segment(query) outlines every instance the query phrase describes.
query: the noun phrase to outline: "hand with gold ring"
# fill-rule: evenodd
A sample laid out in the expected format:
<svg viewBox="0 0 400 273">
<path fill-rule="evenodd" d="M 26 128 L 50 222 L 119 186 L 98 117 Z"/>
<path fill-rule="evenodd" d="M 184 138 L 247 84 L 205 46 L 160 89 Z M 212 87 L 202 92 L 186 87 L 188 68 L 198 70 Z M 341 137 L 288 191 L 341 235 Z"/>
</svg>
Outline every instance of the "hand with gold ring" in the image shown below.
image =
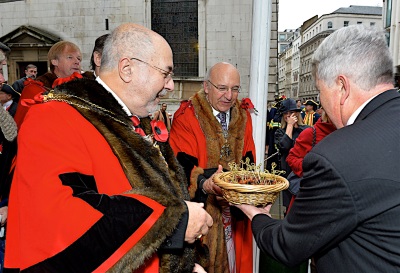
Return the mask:
<svg viewBox="0 0 400 273">
<path fill-rule="evenodd" d="M 204 235 L 206 235 L 213 224 L 212 217 L 205 211 L 204 207 L 204 203 L 198 203 L 189 201 L 185 201 L 188 211 L 188 220 L 185 235 L 185 241 L 191 244 L 193 243 Z"/>
</svg>

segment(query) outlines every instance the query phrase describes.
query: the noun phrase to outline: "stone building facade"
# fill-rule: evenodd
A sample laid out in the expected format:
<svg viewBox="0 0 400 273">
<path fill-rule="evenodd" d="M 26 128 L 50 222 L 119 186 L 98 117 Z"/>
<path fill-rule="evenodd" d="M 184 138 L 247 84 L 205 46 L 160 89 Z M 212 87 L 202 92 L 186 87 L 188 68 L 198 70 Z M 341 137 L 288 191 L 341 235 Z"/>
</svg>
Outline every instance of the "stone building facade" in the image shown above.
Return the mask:
<svg viewBox="0 0 400 273">
<path fill-rule="evenodd" d="M 29 63 L 37 64 L 40 75 L 47 71 L 47 53 L 50 47 L 59 40 L 69 40 L 79 46 L 83 54 L 82 70 L 89 70 L 90 58 L 95 39 L 100 36 L 109 32 L 121 23 L 130 22 L 141 24 L 158 32 L 165 37 L 173 49 L 176 72 L 174 77 L 175 89 L 164 101 L 171 105 L 168 110 L 174 112 L 182 99 L 186 99 L 199 90 L 204 76 L 209 68 L 214 64 L 221 61 L 229 62 L 236 66 L 241 74 L 242 91 L 240 97 L 248 96 L 250 72 L 250 59 L 252 16 L 252 0 L 231 0 L 228 6 L 225 1 L 209 0 L 121 0 L 110 1 L 90 0 L 46 0 L 0 1 L 0 41 L 8 45 L 12 50 L 9 58 L 6 76 L 11 83 L 21 77 L 25 66 Z M 278 0 L 273 0 L 273 10 L 271 26 L 270 73 L 269 97 L 272 101 L 276 90 L 277 36 L 277 10 Z"/>
<path fill-rule="evenodd" d="M 382 29 L 382 7 L 360 6 L 351 6 L 344 8 L 340 8 L 331 13 L 320 16 L 315 16 L 305 21 L 300 28 L 299 37 L 295 37 L 291 38 L 291 42 L 284 52 L 279 55 L 280 65 L 285 67 L 285 69 L 279 69 L 279 73 L 283 73 L 286 75 L 279 75 L 280 82 L 289 82 L 285 78 L 291 75 L 291 88 L 279 88 L 279 95 L 284 95 L 288 97 L 299 98 L 304 100 L 308 99 L 319 100 L 318 95 L 318 90 L 316 90 L 311 73 L 311 62 L 313 54 L 321 42 L 335 30 L 347 26 L 357 24 L 364 24 L 377 27 Z M 295 54 L 299 54 L 299 59 L 295 58 Z"/>
</svg>

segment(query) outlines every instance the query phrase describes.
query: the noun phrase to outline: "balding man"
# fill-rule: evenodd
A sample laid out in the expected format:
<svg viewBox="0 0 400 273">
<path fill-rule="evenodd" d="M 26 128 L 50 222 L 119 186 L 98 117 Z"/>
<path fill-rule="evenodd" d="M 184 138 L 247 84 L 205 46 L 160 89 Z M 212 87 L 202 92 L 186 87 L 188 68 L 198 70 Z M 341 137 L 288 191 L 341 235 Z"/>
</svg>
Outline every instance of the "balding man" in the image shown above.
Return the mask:
<svg viewBox="0 0 400 273">
<path fill-rule="evenodd" d="M 114 30 L 106 40 L 102 57 L 101 69 L 97 80 L 79 79 L 60 85 L 44 99 L 44 103 L 32 106 L 23 122 L 19 135 L 18 160 L 11 195 L 6 267 L 36 272 L 192 272 L 195 264 L 203 261 L 197 247 L 190 245 L 195 242 L 200 246 L 199 238 L 207 233 L 212 224 L 212 218 L 203 208 L 203 204 L 190 202 L 187 190 L 184 173 L 165 139 L 158 139 L 157 130 L 152 131 L 149 114 L 156 110 L 161 97 L 174 88 L 172 51 L 166 40 L 153 31 L 134 24 L 123 24 Z M 197 264 L 195 272 L 204 272 Z"/>
<path fill-rule="evenodd" d="M 188 186 L 193 200 L 204 202 L 207 210 L 212 216 L 214 220 L 214 225 L 208 235 L 204 237 L 203 241 L 208 247 L 210 251 L 210 265 L 205 269 L 210 273 L 234 272 L 239 273 L 252 272 L 252 236 L 248 220 L 235 213 L 231 213 L 230 208 L 227 203 L 222 201 L 219 187 L 213 183 L 212 176 L 215 172 L 221 172 L 222 168 L 229 169 L 229 163 L 239 163 L 243 159 L 249 158 L 251 162 L 255 162 L 255 148 L 252 136 L 252 128 L 251 117 L 248 111 L 242 108 L 237 98 L 241 89 L 239 72 L 234 66 L 228 63 L 222 62 L 214 65 L 208 72 L 203 83 L 203 88 L 187 101 L 183 102 L 175 114 L 170 135 L 170 143 L 180 163 L 184 166 L 187 177 L 190 182 Z"/>
</svg>

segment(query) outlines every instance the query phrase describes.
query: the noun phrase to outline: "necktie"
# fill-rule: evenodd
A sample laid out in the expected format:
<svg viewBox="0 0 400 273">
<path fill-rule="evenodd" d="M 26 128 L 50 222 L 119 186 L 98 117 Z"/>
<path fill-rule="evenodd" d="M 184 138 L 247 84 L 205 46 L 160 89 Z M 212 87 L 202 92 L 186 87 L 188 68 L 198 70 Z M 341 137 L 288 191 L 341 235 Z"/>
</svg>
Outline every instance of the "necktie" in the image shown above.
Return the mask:
<svg viewBox="0 0 400 273">
<path fill-rule="evenodd" d="M 227 129 L 226 117 L 226 113 L 224 112 L 219 112 L 221 113 L 217 114 L 217 116 L 220 120 L 221 125 L 223 130 L 226 131 L 227 131 L 228 127 Z"/>
</svg>

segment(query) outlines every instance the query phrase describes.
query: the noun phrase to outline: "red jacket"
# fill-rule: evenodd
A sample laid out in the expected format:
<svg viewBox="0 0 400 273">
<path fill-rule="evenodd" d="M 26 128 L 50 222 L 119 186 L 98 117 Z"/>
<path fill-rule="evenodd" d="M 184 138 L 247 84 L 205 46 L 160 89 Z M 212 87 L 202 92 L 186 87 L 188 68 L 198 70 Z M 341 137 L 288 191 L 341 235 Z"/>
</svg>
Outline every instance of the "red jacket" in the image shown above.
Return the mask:
<svg viewBox="0 0 400 273">
<path fill-rule="evenodd" d="M 294 147 L 290 150 L 289 154 L 286 159 L 287 162 L 291 169 L 297 176 L 302 177 L 303 173 L 302 165 L 305 155 L 312 149 L 313 135 L 313 128 L 311 127 L 302 131 L 296 140 Z M 332 123 L 322 122 L 320 118 L 314 125 L 316 133 L 316 138 L 315 145 L 320 141 L 326 136 L 337 129 Z"/>
</svg>

